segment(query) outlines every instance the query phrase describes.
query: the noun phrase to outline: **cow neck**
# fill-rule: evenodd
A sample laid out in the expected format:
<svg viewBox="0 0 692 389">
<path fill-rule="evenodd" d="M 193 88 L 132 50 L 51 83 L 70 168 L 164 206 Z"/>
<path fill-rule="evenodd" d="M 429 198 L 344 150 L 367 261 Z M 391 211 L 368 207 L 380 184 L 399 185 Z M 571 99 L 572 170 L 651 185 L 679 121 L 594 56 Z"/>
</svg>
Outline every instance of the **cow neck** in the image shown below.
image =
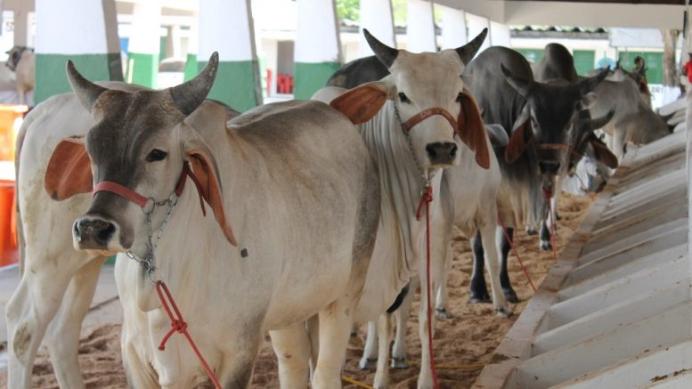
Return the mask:
<svg viewBox="0 0 692 389">
<path fill-rule="evenodd" d="M 393 213 L 397 226 L 382 226 L 386 228 L 396 228 L 401 242 L 399 249 L 405 266 L 399 270 L 399 278 L 407 282 L 411 275 L 417 271 L 417 266 L 414 248 L 419 246 L 415 239 L 422 225 L 416 218 L 415 213 L 426 184 L 422 176 L 422 169 L 412 152 L 408 138 L 401 128 L 401 124 L 396 115 L 394 102 L 388 101 L 376 116 L 368 122 L 360 125 L 360 131 L 364 141 L 374 159 L 378 169 L 381 195 L 381 213 Z M 388 220 L 393 215 L 383 215 L 382 220 Z"/>
</svg>

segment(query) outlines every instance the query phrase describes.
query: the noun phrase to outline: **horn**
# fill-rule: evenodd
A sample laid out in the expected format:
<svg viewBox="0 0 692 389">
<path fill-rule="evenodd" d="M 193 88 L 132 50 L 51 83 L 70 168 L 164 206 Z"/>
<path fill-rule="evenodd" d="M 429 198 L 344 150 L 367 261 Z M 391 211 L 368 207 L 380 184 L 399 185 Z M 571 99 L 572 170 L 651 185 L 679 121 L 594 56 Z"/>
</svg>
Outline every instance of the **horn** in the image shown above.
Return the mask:
<svg viewBox="0 0 692 389">
<path fill-rule="evenodd" d="M 587 126 L 588 130 L 595 130 L 604 127 L 613 117 L 615 112 L 611 109 L 607 114 L 602 117 L 593 119 L 590 119 Z"/>
<path fill-rule="evenodd" d="M 466 65 L 471 61 L 478 51 L 482 45 L 488 33 L 488 29 L 484 28 L 475 38 L 459 48 L 455 49 L 460 58 L 462 62 Z"/>
<path fill-rule="evenodd" d="M 398 57 L 399 50 L 393 48 L 386 45 L 381 42 L 370 33 L 367 29 L 363 29 L 363 33 L 366 40 L 368 44 L 376 56 L 385 67 L 390 68 L 394 61 Z"/>
<path fill-rule="evenodd" d="M 531 88 L 532 81 L 520 78 L 515 77 L 504 65 L 505 64 L 501 64 L 501 70 L 504 75 L 506 80 L 510 85 L 518 93 L 523 97 L 527 97 Z"/>
<path fill-rule="evenodd" d="M 194 78 L 184 83 L 169 89 L 173 101 L 180 112 L 187 116 L 199 107 L 206 98 L 213 85 L 218 67 L 219 57 L 218 52 L 214 52 L 211 56 L 205 68 Z"/>
<path fill-rule="evenodd" d="M 579 81 L 576 85 L 580 93 L 583 95 L 590 92 L 604 80 L 608 74 L 608 69 L 604 69 L 595 76 L 583 79 L 584 80 Z"/>
<path fill-rule="evenodd" d="M 68 60 L 66 67 L 67 76 L 72 89 L 82 104 L 87 110 L 91 111 L 94 103 L 102 93 L 108 90 L 108 89 L 91 82 L 82 76 L 76 69 L 74 63 L 70 60 Z"/>
</svg>

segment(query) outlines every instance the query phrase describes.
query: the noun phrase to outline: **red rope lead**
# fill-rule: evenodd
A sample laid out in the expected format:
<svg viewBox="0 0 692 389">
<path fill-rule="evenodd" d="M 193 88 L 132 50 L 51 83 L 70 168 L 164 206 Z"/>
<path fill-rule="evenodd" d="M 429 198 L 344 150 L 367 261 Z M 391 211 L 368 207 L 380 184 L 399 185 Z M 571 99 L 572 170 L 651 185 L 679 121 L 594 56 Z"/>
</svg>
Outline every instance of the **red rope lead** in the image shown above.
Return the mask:
<svg viewBox="0 0 692 389">
<path fill-rule="evenodd" d="M 183 334 L 197 356 L 203 368 L 213 383 L 216 389 L 223 389 L 214 372 L 202 355 L 200 351 L 191 337 L 187 329 L 187 323 L 185 322 L 179 309 L 169 290 L 163 281 L 156 281 L 156 289 L 158 296 L 165 311 L 171 321 L 171 327 L 160 343 L 159 350 L 165 350 L 165 345 L 172 335 L 176 332 Z"/>
<path fill-rule="evenodd" d="M 433 351 L 432 316 L 431 296 L 432 292 L 431 273 L 431 236 L 430 213 L 429 205 L 433 199 L 432 187 L 428 185 L 421 197 L 416 213 L 417 220 L 420 220 L 422 208 L 425 206 L 426 225 L 426 269 L 427 289 L 427 318 L 428 326 L 427 330 L 428 340 L 428 350 L 430 357 L 430 368 L 432 373 L 433 385 L 435 389 L 439 389 L 439 384 L 435 364 Z"/>
</svg>

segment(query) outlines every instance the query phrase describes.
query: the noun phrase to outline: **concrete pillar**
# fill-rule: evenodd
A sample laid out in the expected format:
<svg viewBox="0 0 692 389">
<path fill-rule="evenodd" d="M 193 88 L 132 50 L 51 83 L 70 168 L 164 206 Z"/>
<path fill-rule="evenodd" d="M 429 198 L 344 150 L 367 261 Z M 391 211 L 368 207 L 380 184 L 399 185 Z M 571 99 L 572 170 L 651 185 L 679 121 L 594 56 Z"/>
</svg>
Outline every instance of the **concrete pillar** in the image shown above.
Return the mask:
<svg viewBox="0 0 692 389">
<path fill-rule="evenodd" d="M 14 10 L 14 46 L 29 46 L 29 31 L 28 26 L 29 12 L 26 10 Z"/>
<path fill-rule="evenodd" d="M 159 0 L 143 0 L 134 4 L 132 24 L 132 28 L 129 40 L 128 51 L 128 61 L 126 81 L 132 83 L 152 88 L 156 87 L 156 79 L 158 72 L 161 32 L 160 34 L 161 22 L 161 5 Z"/>
<path fill-rule="evenodd" d="M 367 43 L 362 33 L 362 29 L 367 28 L 378 40 L 391 47 L 397 47 L 396 43 L 394 30 L 393 15 L 391 0 L 364 0 L 360 2 L 360 23 L 361 31 L 359 43 L 359 57 L 370 56 L 374 54 Z"/>
<path fill-rule="evenodd" d="M 474 37 L 481 33 L 484 28 L 490 28 L 490 23 L 488 19 L 475 15 L 466 12 L 466 18 L 468 29 L 468 37 Z M 486 38 L 483 43 L 479 51 L 480 52 L 486 49 L 490 46 L 490 39 Z"/>
<path fill-rule="evenodd" d="M 250 0 L 200 0 L 199 4 L 198 33 L 199 38 L 198 64 L 200 69 L 206 65 L 211 54 L 215 51 L 219 51 L 220 61 L 215 83 L 208 97 L 224 102 L 239 111 L 245 111 L 261 103 L 261 95 L 258 62 L 256 54 L 253 22 L 250 4 Z"/>
<path fill-rule="evenodd" d="M 186 62 L 184 70 L 184 80 L 187 81 L 193 78 L 198 72 L 198 63 L 197 59 L 199 35 L 198 26 L 196 21 L 193 22 L 190 27 L 187 49 L 186 56 Z M 194 19 L 196 20 L 199 18 L 195 17 Z"/>
<path fill-rule="evenodd" d="M 460 10 L 449 7 L 440 7 L 442 15 L 442 38 L 441 47 L 444 49 L 456 48 L 466 44 L 468 40 L 467 31 L 467 26 L 465 12 Z"/>
<path fill-rule="evenodd" d="M 115 0 L 96 1 L 92 0 L 36 0 L 37 33 L 36 38 L 36 87 L 34 99 L 37 104 L 53 95 L 71 91 L 65 72 L 65 66 L 68 59 L 73 60 L 77 68 L 84 76 L 93 81 L 112 80 L 122 80 L 122 72 L 117 27 Z"/>
<path fill-rule="evenodd" d="M 408 0 L 407 31 L 407 42 L 408 40 L 407 50 L 413 52 L 436 52 L 437 48 L 433 12 L 433 3 L 429 0 Z"/>
<path fill-rule="evenodd" d="M 489 35 L 487 40 L 489 40 L 489 45 L 494 46 L 502 46 L 509 47 L 510 45 L 511 34 L 508 26 L 503 24 L 494 22 L 490 22 Z"/>
<path fill-rule="evenodd" d="M 330 76 L 340 67 L 341 59 L 341 53 L 336 14 L 334 0 L 297 0 L 297 33 L 295 47 L 294 95 L 296 99 L 309 99 L 315 91 L 323 87 Z"/>
</svg>

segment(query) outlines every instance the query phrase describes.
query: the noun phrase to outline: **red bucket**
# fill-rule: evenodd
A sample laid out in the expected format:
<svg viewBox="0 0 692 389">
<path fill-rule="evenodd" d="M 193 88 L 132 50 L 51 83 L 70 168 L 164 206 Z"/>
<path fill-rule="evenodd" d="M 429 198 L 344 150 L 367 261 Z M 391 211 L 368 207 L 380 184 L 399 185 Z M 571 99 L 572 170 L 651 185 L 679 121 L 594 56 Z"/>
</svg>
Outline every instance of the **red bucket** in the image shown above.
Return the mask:
<svg viewBox="0 0 692 389">
<path fill-rule="evenodd" d="M 17 243 L 17 231 L 15 206 L 15 182 L 8 180 L 0 180 L 0 266 L 6 266 L 17 262 L 18 258 Z"/>
</svg>

